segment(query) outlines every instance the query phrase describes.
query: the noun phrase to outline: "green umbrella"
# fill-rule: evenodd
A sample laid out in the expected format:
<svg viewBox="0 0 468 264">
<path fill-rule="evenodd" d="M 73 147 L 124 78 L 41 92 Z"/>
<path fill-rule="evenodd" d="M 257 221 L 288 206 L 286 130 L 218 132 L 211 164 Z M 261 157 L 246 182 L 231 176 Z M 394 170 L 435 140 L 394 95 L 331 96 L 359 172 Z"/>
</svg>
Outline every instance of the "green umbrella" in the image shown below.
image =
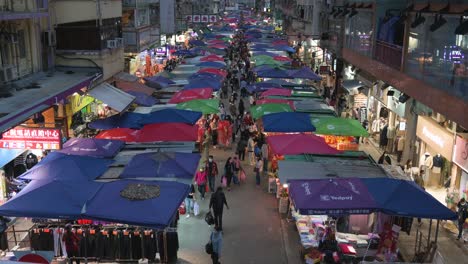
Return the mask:
<svg viewBox="0 0 468 264">
<path fill-rule="evenodd" d="M 253 56 L 253 60 L 255 61 L 260 60 L 274 60 L 271 56 L 265 55 L 256 55 L 258 56 Z"/>
<path fill-rule="evenodd" d="M 280 62 L 273 60 L 272 61 L 266 60 L 260 60 L 262 61 L 257 61 L 255 62 L 255 66 L 267 65 L 272 67 L 275 68 L 282 68 L 283 66 L 284 65 Z"/>
<path fill-rule="evenodd" d="M 218 113 L 219 111 L 219 100 L 217 99 L 196 99 L 198 100 L 193 100 L 177 104 L 177 109 L 181 109 L 195 111 L 202 112 L 203 114 L 207 114 Z"/>
<path fill-rule="evenodd" d="M 280 112 L 293 112 L 293 111 L 289 105 L 290 104 L 272 103 L 266 103 L 268 104 L 257 105 L 250 108 L 252 115 L 253 118 L 257 119 L 263 116 L 263 115 Z"/>
<path fill-rule="evenodd" d="M 315 134 L 329 135 L 346 136 L 364 137 L 368 137 L 369 133 L 362 126 L 359 121 L 352 119 L 332 117 L 322 117 L 311 115 L 311 119 L 312 123 L 316 128 Z"/>
</svg>

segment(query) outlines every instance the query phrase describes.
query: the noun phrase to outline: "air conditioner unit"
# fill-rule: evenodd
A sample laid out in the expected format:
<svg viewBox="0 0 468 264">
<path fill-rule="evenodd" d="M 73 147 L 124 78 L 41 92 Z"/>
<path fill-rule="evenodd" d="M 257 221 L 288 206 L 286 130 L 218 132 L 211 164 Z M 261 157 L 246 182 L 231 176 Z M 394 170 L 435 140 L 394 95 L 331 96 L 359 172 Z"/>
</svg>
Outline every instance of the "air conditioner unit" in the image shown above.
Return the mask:
<svg viewBox="0 0 468 264">
<path fill-rule="evenodd" d="M 107 40 L 107 48 L 111 49 L 115 49 L 117 46 L 117 41 L 115 40 Z"/>
<path fill-rule="evenodd" d="M 51 30 L 43 32 L 43 44 L 44 46 L 55 47 L 56 45 L 56 34 L 55 30 Z"/>
<path fill-rule="evenodd" d="M 122 38 L 115 38 L 116 43 L 117 47 L 123 47 L 124 45 L 124 39 Z"/>
<path fill-rule="evenodd" d="M 0 83 L 4 83 L 12 81 L 18 78 L 18 76 L 16 68 L 13 64 L 9 66 L 2 68 L 0 68 Z"/>
</svg>

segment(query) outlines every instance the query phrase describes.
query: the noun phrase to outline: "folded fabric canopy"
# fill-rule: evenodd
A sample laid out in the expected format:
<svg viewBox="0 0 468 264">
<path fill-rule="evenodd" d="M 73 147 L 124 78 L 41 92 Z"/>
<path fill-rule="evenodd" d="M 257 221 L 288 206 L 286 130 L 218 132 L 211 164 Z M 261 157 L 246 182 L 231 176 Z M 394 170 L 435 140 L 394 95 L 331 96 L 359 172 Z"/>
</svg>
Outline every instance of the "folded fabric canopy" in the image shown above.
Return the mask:
<svg viewBox="0 0 468 264">
<path fill-rule="evenodd" d="M 33 180 L 21 191 L 7 202 L 0 207 L 0 215 L 6 216 L 27 217 L 62 219 L 76 219 L 80 218 L 83 207 L 87 200 L 95 194 L 97 190 L 101 187 L 102 183 L 93 182 L 93 181 L 72 182 L 57 180 Z"/>
<path fill-rule="evenodd" d="M 309 115 L 307 113 L 285 112 L 281 112 L 279 113 L 267 114 L 262 117 L 262 121 L 263 127 L 265 132 L 311 132 L 315 131 L 315 127 L 311 124 Z"/>
<path fill-rule="evenodd" d="M 172 152 L 149 152 L 135 155 L 125 167 L 124 171 L 120 174 L 120 178 L 149 178 L 178 179 L 187 180 L 189 185 L 192 181 L 193 177 L 198 167 L 201 154 Z"/>
<path fill-rule="evenodd" d="M 137 141 L 140 134 L 140 130 L 136 130 L 127 128 L 113 128 L 115 129 L 111 129 L 104 131 L 100 132 L 96 137 L 96 138 L 101 139 L 120 140 L 126 142 L 126 143 L 135 142 Z"/>
<path fill-rule="evenodd" d="M 270 147 L 273 153 L 280 155 L 288 155 L 311 154 L 315 154 L 334 155 L 342 152 L 331 147 L 326 143 L 324 139 L 315 135 L 309 134 L 286 134 L 280 135 L 268 136 L 267 140 Z"/>
<path fill-rule="evenodd" d="M 102 175 L 108 168 L 108 166 L 114 161 L 107 159 L 103 159 L 85 156 L 69 155 L 57 152 L 55 153 L 51 153 L 34 167 L 18 177 L 22 179 L 33 180 L 55 180 L 79 182 L 93 180 Z"/>
<path fill-rule="evenodd" d="M 101 119 L 96 120 L 89 123 L 89 127 L 95 129 L 99 129 L 103 130 L 115 128 L 140 128 L 141 126 L 140 120 L 141 121 L 145 115 L 136 113 L 126 112 L 122 114 L 117 114 L 107 118 Z"/>
<path fill-rule="evenodd" d="M 182 202 L 187 196 L 189 191 L 189 185 L 176 182 L 159 181 L 118 180 L 118 181 L 104 183 L 94 196 L 85 204 L 83 216 L 92 219 L 128 224 L 153 228 L 164 228 L 168 226 L 174 218 L 177 210 Z M 132 199 L 126 198 L 123 194 L 128 193 L 130 194 L 141 188 L 145 188 L 153 192 L 154 197 L 146 199 L 137 195 Z"/>
<path fill-rule="evenodd" d="M 288 89 L 276 88 L 271 88 L 273 89 L 269 89 L 266 91 L 262 92 L 262 95 L 261 93 L 260 98 L 262 98 L 270 96 L 291 96 L 292 92 L 292 91 Z"/>
<path fill-rule="evenodd" d="M 379 211 L 391 215 L 409 217 L 414 217 L 434 219 L 457 219 L 457 214 L 442 204 L 428 193 L 411 181 L 389 178 L 350 178 L 344 179 L 335 178 L 331 179 L 291 180 L 289 189 L 291 199 L 296 208 L 301 214 L 320 215 L 367 214 L 374 211 Z"/>
<path fill-rule="evenodd" d="M 280 112 L 292 112 L 292 111 L 291 107 L 287 104 L 269 103 L 268 104 L 258 105 L 251 107 L 251 109 L 252 117 L 256 119 L 262 117 L 263 115 Z"/>
<path fill-rule="evenodd" d="M 124 147 L 125 143 L 124 141 L 116 140 L 101 139 L 91 138 L 72 138 L 64 144 L 62 149 L 57 152 L 68 154 L 101 158 L 112 158 Z"/>
<path fill-rule="evenodd" d="M 349 136 L 360 137 L 368 137 L 369 133 L 363 127 L 359 121 L 353 119 L 332 117 L 315 116 L 312 114 L 310 118 L 312 123 L 316 128 L 316 134 L 327 135 Z"/>
<path fill-rule="evenodd" d="M 142 125 L 152 124 L 165 123 L 183 123 L 192 125 L 196 123 L 201 117 L 202 113 L 198 111 L 187 110 L 181 109 L 168 108 L 168 109 L 157 110 L 145 115 L 145 119 L 144 117 L 141 121 Z"/>
<path fill-rule="evenodd" d="M 198 100 L 194 100 L 183 102 L 176 105 L 177 109 L 182 109 L 202 112 L 203 114 L 207 114 L 218 113 L 219 111 L 219 100 L 217 99 L 196 99 Z"/>
<path fill-rule="evenodd" d="M 198 126 L 194 126 L 182 123 L 159 123 L 157 124 L 153 124 L 145 125 L 141 130 L 140 135 L 137 142 L 158 142 L 165 141 L 169 142 L 178 141 L 182 141 L 193 142 L 197 140 L 197 136 Z"/>
<path fill-rule="evenodd" d="M 208 99 L 212 97 L 213 89 L 209 88 L 197 88 L 199 89 L 183 90 L 178 92 L 174 94 L 170 100 L 167 102 L 171 104 L 176 104 L 188 101 L 199 99 Z"/>
</svg>

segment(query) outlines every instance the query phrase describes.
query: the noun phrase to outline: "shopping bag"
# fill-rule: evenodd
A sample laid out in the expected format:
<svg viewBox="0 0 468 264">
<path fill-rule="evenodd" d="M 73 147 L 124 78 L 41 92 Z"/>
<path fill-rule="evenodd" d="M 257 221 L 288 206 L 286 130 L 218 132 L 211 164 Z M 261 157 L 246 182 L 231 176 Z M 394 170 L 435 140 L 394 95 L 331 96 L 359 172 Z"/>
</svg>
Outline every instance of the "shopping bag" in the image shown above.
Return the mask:
<svg viewBox="0 0 468 264">
<path fill-rule="evenodd" d="M 241 170 L 240 172 L 240 176 L 238 177 L 240 177 L 240 181 L 243 182 L 247 181 L 246 180 L 246 175 L 244 171 L 245 170 Z"/>
<path fill-rule="evenodd" d="M 214 223 L 214 218 L 210 210 L 207 214 L 206 212 L 205 219 L 206 223 L 209 225 L 213 225 Z"/>
<path fill-rule="evenodd" d="M 222 181 L 222 186 L 224 189 L 227 185 L 227 180 L 225 176 L 223 176 L 222 179 L 221 183 Z"/>
<path fill-rule="evenodd" d="M 199 209 L 199 204 L 196 202 L 194 202 L 193 209 L 194 211 L 194 215 L 197 216 L 199 215 L 200 207 Z"/>
<path fill-rule="evenodd" d="M 205 245 L 205 249 L 206 253 L 210 255 L 213 254 L 213 246 L 211 241 L 210 241 Z"/>
<path fill-rule="evenodd" d="M 233 180 L 234 184 L 239 184 L 239 180 L 238 176 L 234 174 L 233 176 Z"/>
<path fill-rule="evenodd" d="M 179 208 L 179 213 L 180 215 L 184 215 L 186 212 L 185 202 L 184 204 L 183 202 Z"/>
</svg>

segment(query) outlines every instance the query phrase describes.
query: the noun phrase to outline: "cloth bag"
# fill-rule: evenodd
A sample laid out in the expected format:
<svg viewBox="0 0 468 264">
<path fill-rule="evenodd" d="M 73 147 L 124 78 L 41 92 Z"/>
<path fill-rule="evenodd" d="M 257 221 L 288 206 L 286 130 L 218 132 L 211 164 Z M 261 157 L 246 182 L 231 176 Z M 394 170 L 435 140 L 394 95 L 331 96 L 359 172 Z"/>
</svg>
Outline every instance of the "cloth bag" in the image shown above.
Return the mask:
<svg viewBox="0 0 468 264">
<path fill-rule="evenodd" d="M 227 187 L 227 180 L 225 176 L 223 176 L 222 179 L 221 183 L 223 188 Z"/>
<path fill-rule="evenodd" d="M 200 212 L 199 204 L 196 202 L 195 201 L 193 207 L 194 215 L 197 216 L 198 216 Z"/>
<path fill-rule="evenodd" d="M 239 175 L 240 179 L 241 182 L 245 182 L 246 180 L 246 175 L 244 171 L 245 170 L 241 170 Z"/>
<path fill-rule="evenodd" d="M 210 210 L 209 212 L 207 212 L 205 216 L 205 220 L 208 225 L 213 225 L 214 223 L 214 218 Z"/>
</svg>

